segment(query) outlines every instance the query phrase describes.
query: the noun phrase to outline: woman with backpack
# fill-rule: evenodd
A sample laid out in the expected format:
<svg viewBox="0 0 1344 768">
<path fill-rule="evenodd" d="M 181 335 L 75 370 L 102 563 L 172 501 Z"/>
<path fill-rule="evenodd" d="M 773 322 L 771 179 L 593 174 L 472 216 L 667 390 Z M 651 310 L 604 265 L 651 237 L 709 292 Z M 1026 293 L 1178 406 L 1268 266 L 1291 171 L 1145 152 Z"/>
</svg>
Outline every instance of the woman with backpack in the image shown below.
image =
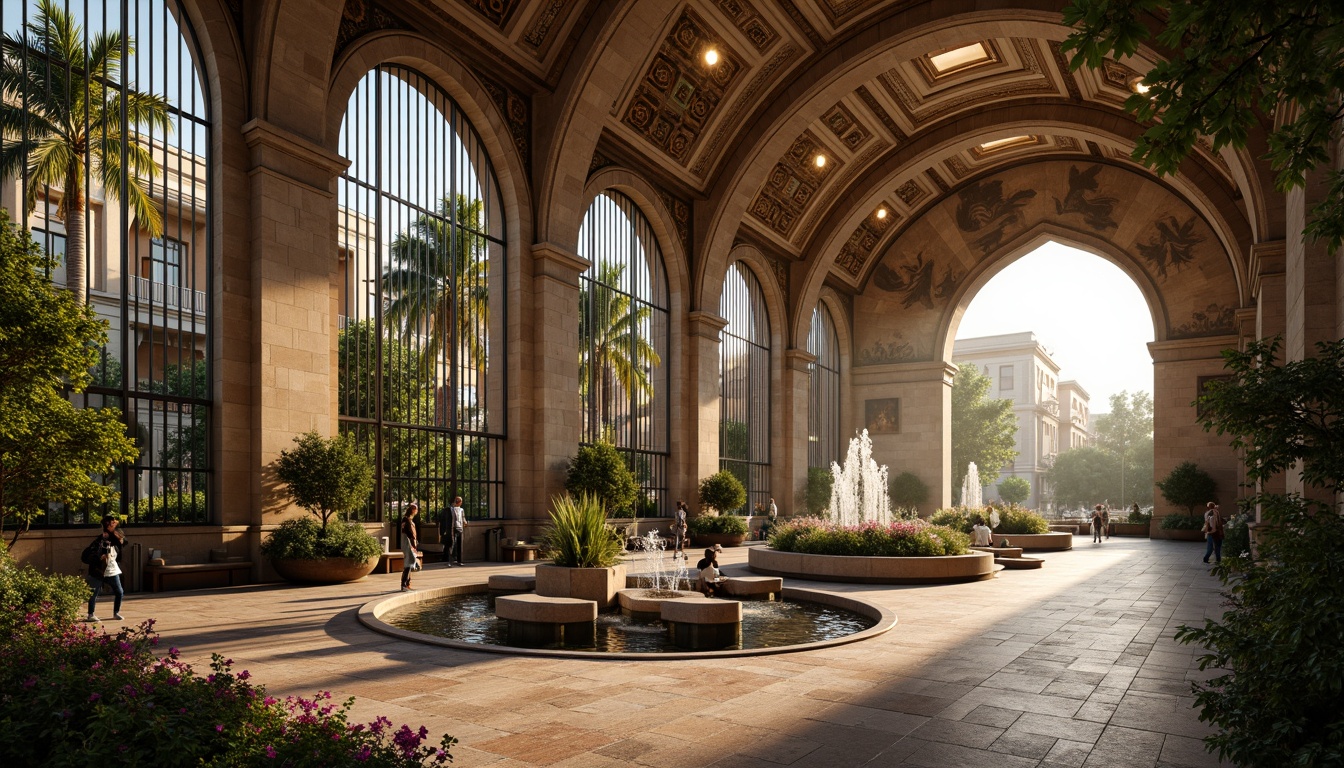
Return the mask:
<svg viewBox="0 0 1344 768">
<path fill-rule="evenodd" d="M 113 618 L 118 621 L 123 620 L 120 610 L 124 595 L 120 577 L 122 572 L 118 563 L 119 552 L 126 546 L 126 537 L 118 528 L 119 521 L 117 517 L 109 515 L 102 518 L 102 531 L 86 548 L 81 556 L 81 561 L 88 565 L 87 580 L 92 588 L 92 594 L 89 600 L 86 621 L 98 621 L 95 611 L 99 593 L 104 585 L 111 587 L 114 597 L 114 611 Z"/>
</svg>

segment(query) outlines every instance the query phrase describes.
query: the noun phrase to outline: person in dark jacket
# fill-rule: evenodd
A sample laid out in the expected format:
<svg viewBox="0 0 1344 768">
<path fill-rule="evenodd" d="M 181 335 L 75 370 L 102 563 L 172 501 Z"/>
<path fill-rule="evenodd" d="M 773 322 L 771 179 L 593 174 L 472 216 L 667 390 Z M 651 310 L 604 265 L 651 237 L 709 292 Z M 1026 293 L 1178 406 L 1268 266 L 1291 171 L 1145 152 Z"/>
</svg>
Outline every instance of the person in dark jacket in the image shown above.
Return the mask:
<svg viewBox="0 0 1344 768">
<path fill-rule="evenodd" d="M 418 515 L 419 509 L 418 504 L 412 502 L 406 509 L 400 521 L 400 532 L 403 557 L 403 572 L 401 582 L 401 591 L 412 591 L 411 582 L 411 574 L 417 563 L 418 540 L 415 519 Z"/>
<path fill-rule="evenodd" d="M 113 618 L 120 621 L 124 618 L 120 612 L 124 592 L 120 578 L 121 570 L 117 558 L 126 545 L 126 538 L 123 532 L 118 529 L 119 519 L 109 515 L 102 518 L 102 531 L 86 548 L 81 558 L 88 566 L 87 579 L 93 591 L 88 603 L 87 621 L 98 621 L 95 611 L 98 595 L 105 584 L 112 589 L 114 596 L 114 611 Z"/>
</svg>

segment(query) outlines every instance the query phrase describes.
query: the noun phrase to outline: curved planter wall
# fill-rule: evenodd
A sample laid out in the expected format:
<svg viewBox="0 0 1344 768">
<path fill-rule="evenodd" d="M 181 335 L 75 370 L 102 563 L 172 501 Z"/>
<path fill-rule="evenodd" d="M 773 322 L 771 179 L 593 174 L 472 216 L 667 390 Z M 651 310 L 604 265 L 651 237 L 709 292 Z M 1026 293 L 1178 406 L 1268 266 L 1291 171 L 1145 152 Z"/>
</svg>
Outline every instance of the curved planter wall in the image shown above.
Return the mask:
<svg viewBox="0 0 1344 768">
<path fill-rule="evenodd" d="M 1019 547 L 1026 551 L 1059 551 L 1073 549 L 1073 534 L 1061 532 L 1053 532 L 1044 534 L 992 534 L 993 544 L 997 546 L 1003 540 L 1009 540 L 1010 546 Z"/>
<path fill-rule="evenodd" d="M 872 557 L 819 555 L 784 552 L 763 546 L 750 548 L 748 561 L 752 570 L 762 574 L 824 581 L 889 584 L 927 584 L 964 582 L 991 578 L 995 572 L 993 554 L 978 552 L 965 555 L 930 557 Z"/>
</svg>

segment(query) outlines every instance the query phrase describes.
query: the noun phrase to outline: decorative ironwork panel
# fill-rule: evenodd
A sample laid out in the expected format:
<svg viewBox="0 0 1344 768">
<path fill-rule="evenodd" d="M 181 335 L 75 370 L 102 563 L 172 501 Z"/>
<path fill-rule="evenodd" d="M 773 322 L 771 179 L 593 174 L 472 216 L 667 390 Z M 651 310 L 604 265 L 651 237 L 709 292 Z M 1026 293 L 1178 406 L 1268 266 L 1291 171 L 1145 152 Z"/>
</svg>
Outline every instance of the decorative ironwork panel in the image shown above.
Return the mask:
<svg viewBox="0 0 1344 768">
<path fill-rule="evenodd" d="M 743 515 L 769 506 L 770 422 L 771 418 L 770 327 L 762 289 L 757 278 L 743 262 L 736 262 L 727 269 L 719 312 L 728 322 L 721 334 L 720 355 L 720 379 L 721 401 L 720 437 L 721 468 L 736 475 L 747 490 L 748 500 Z"/>
<path fill-rule="evenodd" d="M 828 468 L 832 462 L 841 460 L 840 410 L 841 404 L 839 343 L 833 319 L 826 305 L 819 303 L 813 312 L 806 350 L 817 358 L 809 366 L 810 390 L 808 451 L 809 467 Z"/>
</svg>

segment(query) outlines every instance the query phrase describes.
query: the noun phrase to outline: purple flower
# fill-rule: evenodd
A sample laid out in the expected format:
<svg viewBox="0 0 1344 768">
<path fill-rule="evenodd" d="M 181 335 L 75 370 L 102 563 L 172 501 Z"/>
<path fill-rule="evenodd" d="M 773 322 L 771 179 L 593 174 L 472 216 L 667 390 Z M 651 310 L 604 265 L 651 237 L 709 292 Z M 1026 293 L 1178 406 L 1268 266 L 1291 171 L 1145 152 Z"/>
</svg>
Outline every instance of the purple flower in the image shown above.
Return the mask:
<svg viewBox="0 0 1344 768">
<path fill-rule="evenodd" d="M 273 759 L 277 757 L 277 753 L 273 746 L 267 745 L 265 749 L 266 754 L 268 758 Z"/>
<path fill-rule="evenodd" d="M 95 692 L 90 694 L 88 701 L 93 702 L 97 701 L 101 698 L 101 694 Z"/>
<path fill-rule="evenodd" d="M 215 726 L 215 730 L 220 733 L 222 733 L 224 729 L 224 725 L 222 724 L 218 724 Z"/>
</svg>

